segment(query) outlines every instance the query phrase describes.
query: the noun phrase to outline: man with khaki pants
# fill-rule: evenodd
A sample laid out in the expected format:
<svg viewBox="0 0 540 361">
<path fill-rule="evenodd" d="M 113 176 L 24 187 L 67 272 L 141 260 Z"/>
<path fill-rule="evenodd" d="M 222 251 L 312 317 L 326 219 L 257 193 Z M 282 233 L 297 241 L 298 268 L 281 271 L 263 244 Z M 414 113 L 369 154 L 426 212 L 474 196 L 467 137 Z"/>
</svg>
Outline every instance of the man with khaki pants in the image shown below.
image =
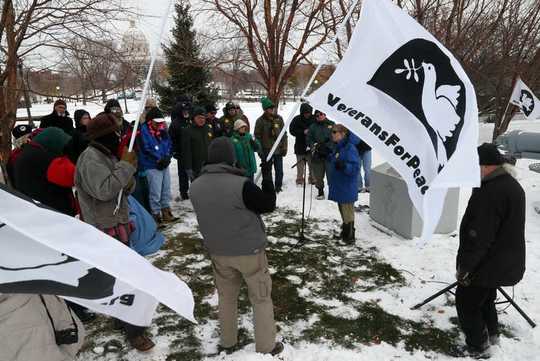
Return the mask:
<svg viewBox="0 0 540 361">
<path fill-rule="evenodd" d="M 271 212 L 276 208 L 276 195 L 271 178 L 263 180 L 262 190 L 246 177 L 243 170 L 233 167 L 236 162 L 234 147 L 229 138 L 221 137 L 214 140 L 209 147 L 207 164 L 203 169 L 200 176 L 194 181 L 190 190 L 190 196 L 203 238 L 203 242 L 211 257 L 214 273 L 214 277 L 219 297 L 219 317 L 221 332 L 221 343 L 218 347 L 219 352 L 234 353 L 238 348 L 238 319 L 237 302 L 242 280 L 246 281 L 250 301 L 253 307 L 255 332 L 256 352 L 276 355 L 283 351 L 283 344 L 276 341 L 276 330 L 271 293 L 272 284 L 265 251 L 267 239 L 263 222 L 259 214 Z"/>
</svg>

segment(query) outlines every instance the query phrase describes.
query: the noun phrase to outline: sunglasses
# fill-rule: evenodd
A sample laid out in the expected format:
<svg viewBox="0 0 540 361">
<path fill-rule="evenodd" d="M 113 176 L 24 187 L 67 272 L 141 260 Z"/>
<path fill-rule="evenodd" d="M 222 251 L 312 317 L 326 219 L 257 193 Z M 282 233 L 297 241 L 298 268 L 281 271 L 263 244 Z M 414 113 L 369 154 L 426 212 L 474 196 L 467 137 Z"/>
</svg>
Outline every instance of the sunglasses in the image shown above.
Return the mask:
<svg viewBox="0 0 540 361">
<path fill-rule="evenodd" d="M 334 130 L 333 129 L 332 134 L 342 133 L 340 131 Z"/>
</svg>

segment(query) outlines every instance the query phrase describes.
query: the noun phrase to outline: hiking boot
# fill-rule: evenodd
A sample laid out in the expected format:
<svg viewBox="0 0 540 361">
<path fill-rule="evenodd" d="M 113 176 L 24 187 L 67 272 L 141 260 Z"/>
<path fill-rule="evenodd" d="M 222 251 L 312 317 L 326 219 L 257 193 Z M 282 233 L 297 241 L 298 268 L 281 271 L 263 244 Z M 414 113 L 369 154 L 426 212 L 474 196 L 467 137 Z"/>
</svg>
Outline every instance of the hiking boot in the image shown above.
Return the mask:
<svg viewBox="0 0 540 361">
<path fill-rule="evenodd" d="M 282 342 L 276 342 L 275 346 L 274 346 L 273 350 L 268 353 L 269 354 L 273 356 L 275 356 L 279 354 L 284 351 L 284 346 Z"/>
<path fill-rule="evenodd" d="M 240 348 L 238 344 L 237 344 L 230 347 L 224 347 L 220 345 L 217 346 L 217 353 L 218 355 L 222 353 L 223 352 L 227 355 L 229 355 L 239 350 Z"/>
<path fill-rule="evenodd" d="M 316 198 L 318 200 L 324 200 L 325 198 L 324 189 L 322 188 L 317 188 L 318 190 L 318 194 Z"/>
<path fill-rule="evenodd" d="M 348 244 L 346 245 L 351 245 L 355 244 L 355 232 L 354 223 L 348 223 L 344 225 L 342 239 L 343 243 Z"/>
<path fill-rule="evenodd" d="M 128 339 L 129 342 L 132 347 L 141 352 L 147 352 L 151 350 L 151 349 L 155 347 L 155 345 L 153 342 L 148 336 L 144 335 L 138 335 L 136 336 Z"/>
<path fill-rule="evenodd" d="M 480 359 L 478 360 L 488 359 L 491 357 L 491 353 L 489 347 L 489 345 L 485 345 L 484 347 L 478 348 L 479 347 L 465 346 L 465 347 L 463 351 L 464 356 L 473 358 L 474 359 Z"/>
<path fill-rule="evenodd" d="M 168 223 L 173 222 L 178 220 L 179 218 L 174 216 L 171 211 L 170 207 L 166 207 L 168 208 L 163 208 L 161 212 L 162 214 L 162 220 L 164 223 Z"/>
<path fill-rule="evenodd" d="M 189 195 L 186 191 L 186 193 L 182 193 L 181 195 L 181 199 L 182 201 L 189 200 Z"/>
</svg>

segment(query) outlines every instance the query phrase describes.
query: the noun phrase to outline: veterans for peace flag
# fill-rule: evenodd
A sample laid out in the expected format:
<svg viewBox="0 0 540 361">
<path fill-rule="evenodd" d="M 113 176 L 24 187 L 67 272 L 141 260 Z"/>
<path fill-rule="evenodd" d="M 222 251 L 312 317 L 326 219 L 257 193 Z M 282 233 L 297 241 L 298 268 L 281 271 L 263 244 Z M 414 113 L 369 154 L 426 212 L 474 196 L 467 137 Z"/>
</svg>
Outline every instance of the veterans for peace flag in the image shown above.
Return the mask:
<svg viewBox="0 0 540 361">
<path fill-rule="evenodd" d="M 510 103 L 520 108 L 520 109 L 527 119 L 531 120 L 535 120 L 540 118 L 540 102 L 528 86 L 518 77 L 514 88 L 511 96 Z"/>
<path fill-rule="evenodd" d="M 381 154 L 397 170 L 407 183 L 409 195 L 424 223 L 422 240 L 429 239 L 438 223 L 448 187 L 478 186 L 480 182 L 480 173 L 476 148 L 478 139 L 478 112 L 475 91 L 468 77 L 455 57 L 438 41 L 403 10 L 396 6 L 389 0 L 365 0 L 362 7 L 361 16 L 346 53 L 332 77 L 325 84 L 309 97 L 308 101 L 337 122 L 343 124 Z"/>
<path fill-rule="evenodd" d="M 57 295 L 95 311 L 109 315 L 134 325 L 145 326 L 150 325 L 158 303 L 162 303 L 194 323 L 194 300 L 190 288 L 174 274 L 161 271 L 128 247 L 95 228 L 74 218 L 43 207 L 0 184 L 0 293 L 21 293 Z"/>
</svg>

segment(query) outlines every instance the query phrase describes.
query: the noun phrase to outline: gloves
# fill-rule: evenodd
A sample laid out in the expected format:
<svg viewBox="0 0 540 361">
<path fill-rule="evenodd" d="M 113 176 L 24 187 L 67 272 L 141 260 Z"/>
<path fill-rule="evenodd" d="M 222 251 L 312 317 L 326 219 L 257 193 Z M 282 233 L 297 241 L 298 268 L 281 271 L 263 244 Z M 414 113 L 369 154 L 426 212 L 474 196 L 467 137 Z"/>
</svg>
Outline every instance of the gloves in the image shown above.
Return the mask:
<svg viewBox="0 0 540 361">
<path fill-rule="evenodd" d="M 135 152 L 129 152 L 127 147 L 126 146 L 123 150 L 122 154 L 121 161 L 124 161 L 130 163 L 132 166 L 137 167 L 137 156 Z"/>
<path fill-rule="evenodd" d="M 335 163 L 335 169 L 337 170 L 341 170 L 345 169 L 345 162 L 342 160 L 337 160 Z"/>
<path fill-rule="evenodd" d="M 158 170 L 162 170 L 166 169 L 169 165 L 171 161 L 170 158 L 163 158 L 159 160 L 158 160 L 157 164 L 157 168 Z"/>
<path fill-rule="evenodd" d="M 326 159 L 330 153 L 330 150 L 328 146 L 324 144 L 319 144 L 316 148 L 315 152 L 315 156 L 320 159 Z"/>
<path fill-rule="evenodd" d="M 187 168 L 186 173 L 190 181 L 193 181 L 195 179 L 193 170 L 192 169 L 188 169 Z"/>
<path fill-rule="evenodd" d="M 459 284 L 460 285 L 466 287 L 470 286 L 472 280 L 469 272 L 465 272 L 461 270 L 460 271 L 459 267 L 456 273 L 456 278 Z"/>
</svg>

